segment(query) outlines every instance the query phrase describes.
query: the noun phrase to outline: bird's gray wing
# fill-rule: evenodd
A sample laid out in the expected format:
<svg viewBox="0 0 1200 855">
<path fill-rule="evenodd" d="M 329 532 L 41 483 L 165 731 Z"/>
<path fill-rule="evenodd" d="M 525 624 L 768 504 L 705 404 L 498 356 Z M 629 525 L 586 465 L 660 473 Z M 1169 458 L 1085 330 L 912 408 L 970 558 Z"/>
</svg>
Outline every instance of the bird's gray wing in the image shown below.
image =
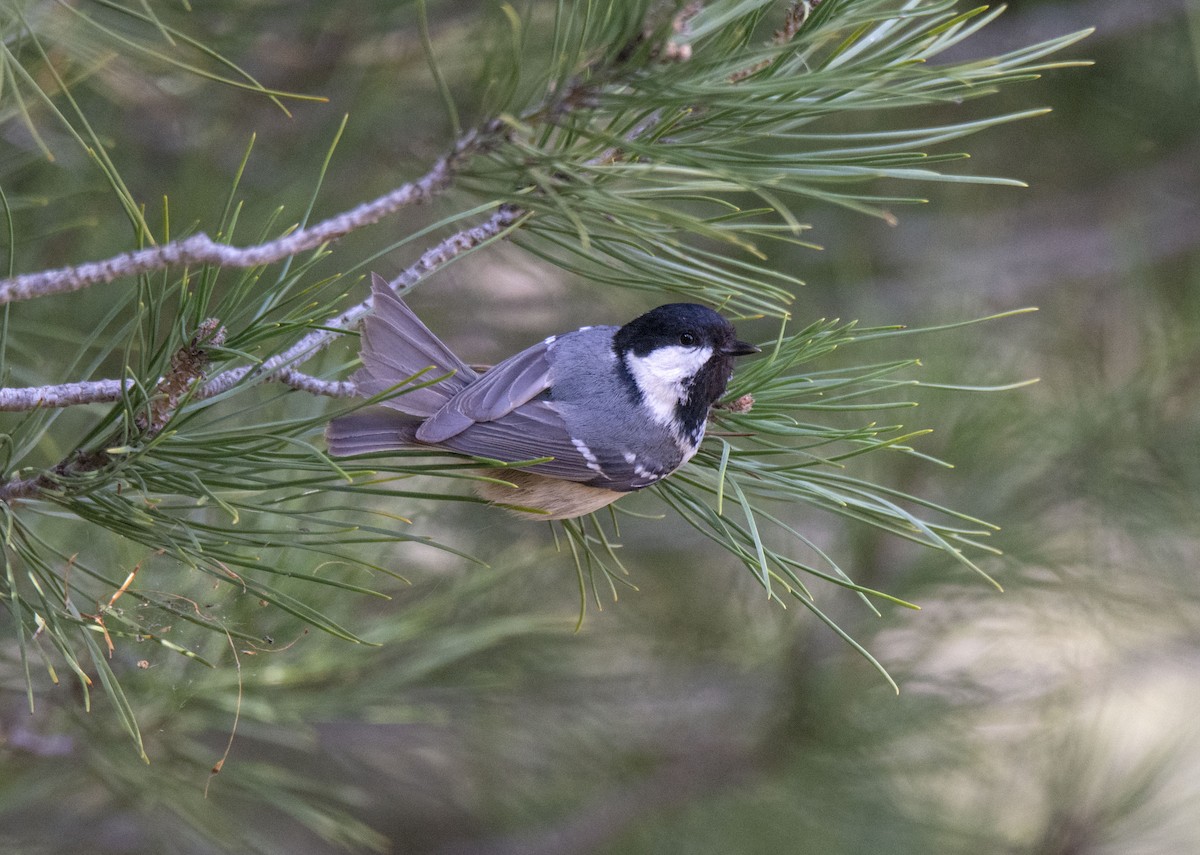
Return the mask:
<svg viewBox="0 0 1200 855">
<path fill-rule="evenodd" d="M 653 484 L 661 476 L 647 477 L 648 473 L 611 449 L 591 448 L 571 435 L 564 421 L 552 402 L 532 401 L 496 420 L 476 423 L 439 444 L 443 447 L 469 455 L 512 463 L 546 457 L 553 460 L 519 468 L 546 476 L 580 482 L 617 491 L 629 491 Z"/>
<path fill-rule="evenodd" d="M 496 365 L 456 394 L 425 422 L 418 431 L 417 438 L 422 442 L 443 444 L 450 438 L 478 423 L 491 422 L 512 413 L 546 391 L 550 385 L 550 362 L 548 356 L 552 338 L 524 350 Z"/>
</svg>

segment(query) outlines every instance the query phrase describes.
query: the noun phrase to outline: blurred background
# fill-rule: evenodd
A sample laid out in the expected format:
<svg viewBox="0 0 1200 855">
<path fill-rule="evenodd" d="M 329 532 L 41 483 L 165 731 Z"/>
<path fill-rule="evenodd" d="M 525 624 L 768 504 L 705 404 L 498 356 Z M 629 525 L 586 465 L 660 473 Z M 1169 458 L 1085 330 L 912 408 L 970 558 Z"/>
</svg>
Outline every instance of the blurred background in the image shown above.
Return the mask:
<svg viewBox="0 0 1200 855">
<path fill-rule="evenodd" d="M 297 622 L 244 603 L 211 604 L 273 636 L 274 648 L 234 659 L 223 639 L 205 641 L 224 667 L 211 671 L 161 649 L 124 649 L 127 688 L 153 763 L 138 762 L 103 696 L 88 713 L 72 689 L 37 676 L 37 715 L 29 716 L 22 673 L 7 640 L 0 662 L 0 850 L 24 853 L 292 852 L 535 853 L 1179 853 L 1200 851 L 1200 385 L 1200 4 L 1186 0 L 1015 0 L 1002 17 L 956 50 L 980 57 L 1094 25 L 1096 33 L 1069 53 L 1096 66 L 1055 72 L 978 103 L 926 111 L 932 123 L 1049 105 L 1054 112 L 969 138 L 969 171 L 1024 179 L 1030 188 L 921 186 L 929 205 L 896 209 L 898 225 L 815 204 L 799 212 L 824 250 L 780 250 L 776 262 L 806 282 L 795 315 L 927 326 L 1032 305 L 1038 313 L 887 345 L 886 358 L 921 356 L 924 380 L 986 384 L 1040 377 L 1036 386 L 986 396 L 924 390 L 905 424 L 936 429 L 919 448 L 956 464 L 950 471 L 898 456 L 858 464 L 874 478 L 1000 524 L 1003 557 L 987 563 L 1003 595 L 947 558 L 834 519 L 813 516 L 797 523 L 861 582 L 922 605 L 873 616 L 855 598 L 824 593 L 826 609 L 891 671 L 900 694 L 809 613 L 769 604 L 743 567 L 673 520 L 623 520 L 620 538 L 633 589 L 589 607 L 579 632 L 576 572 L 544 526 L 518 525 L 486 508 L 403 507 L 416 528 L 489 560 L 490 570 L 449 554 L 411 547 L 383 557 L 409 580 L 385 602 L 305 590 L 382 647 L 365 648 L 301 630 Z M 76 93 L 132 190 L 152 214 L 168 193 L 173 223 L 210 222 L 220 211 L 251 132 L 258 136 L 241 185 L 246 222 L 261 223 L 277 204 L 302 212 L 339 122 L 351 114 L 315 209 L 319 217 L 343 210 L 423 173 L 453 138 L 425 62 L 412 5 L 381 2 L 217 2 L 162 12 L 273 87 L 327 97 L 328 103 L 290 103 L 290 119 L 261 97 L 164 73 L 160 80 L 108 63 Z M 656 303 L 654 296 L 600 289 L 499 244 L 434 277 L 411 303 L 465 359 L 485 362 L 581 322 L 619 322 Z M 79 148 L 48 139 L 59 160 L 48 164 L 17 123 L 7 123 L 0 161 L 29 236 L 15 247 L 21 271 L 107 256 L 127 238 L 106 188 L 79 164 Z M 429 5 L 430 36 L 452 91 L 469 103 L 476 44 L 498 7 L 445 1 Z M 86 330 L 105 296 L 92 288 L 69 319 L 53 299 L 22 305 L 23 322 Z M 456 208 L 454 196 L 375 226 L 393 238 Z M 349 236 L 336 252 L 355 259 L 379 246 L 380 233 Z M 241 721 L 220 775 L 207 772 L 223 755 L 240 701 Z M 398 252 L 376 266 L 394 276 L 412 259 Z M 776 327 L 743 322 L 743 337 L 770 338 Z M 113 552 L 120 567 L 139 557 Z"/>
</svg>

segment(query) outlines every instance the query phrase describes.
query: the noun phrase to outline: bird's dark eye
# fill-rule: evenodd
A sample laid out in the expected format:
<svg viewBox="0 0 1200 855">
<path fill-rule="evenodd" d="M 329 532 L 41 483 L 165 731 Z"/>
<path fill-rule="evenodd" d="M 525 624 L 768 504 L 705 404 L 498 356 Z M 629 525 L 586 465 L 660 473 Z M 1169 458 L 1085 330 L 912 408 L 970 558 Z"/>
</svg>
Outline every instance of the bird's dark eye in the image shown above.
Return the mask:
<svg viewBox="0 0 1200 855">
<path fill-rule="evenodd" d="M 679 335 L 680 344 L 686 346 L 692 346 L 696 344 L 696 336 L 689 332 L 685 332 Z"/>
</svg>

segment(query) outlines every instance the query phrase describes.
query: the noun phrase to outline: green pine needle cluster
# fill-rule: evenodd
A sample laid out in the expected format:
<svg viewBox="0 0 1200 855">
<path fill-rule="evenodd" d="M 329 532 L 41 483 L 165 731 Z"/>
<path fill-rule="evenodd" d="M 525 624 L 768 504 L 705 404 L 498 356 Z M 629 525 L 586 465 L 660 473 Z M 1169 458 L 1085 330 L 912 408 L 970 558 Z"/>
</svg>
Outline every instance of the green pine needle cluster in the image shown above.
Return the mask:
<svg viewBox="0 0 1200 855">
<path fill-rule="evenodd" d="M 748 315 L 784 315 L 800 281 L 763 263 L 775 242 L 800 243 L 805 228 L 795 206 L 830 203 L 894 220 L 890 206 L 923 202 L 916 196 L 883 194 L 878 182 L 960 182 L 1021 186 L 1019 181 L 947 169 L 968 155 L 927 150 L 1001 124 L 1036 116 L 1045 111 L 1029 110 L 942 126 L 897 129 L 889 113 L 937 103 L 966 101 L 1070 63 L 1046 60 L 1087 33 L 1076 33 L 984 60 L 939 63 L 937 58 L 995 19 L 1001 9 L 956 12 L 954 2 L 897 3 L 892 0 L 826 0 L 790 34 L 780 31 L 779 4 L 751 0 L 684 8 L 652 30 L 633 29 L 629 20 L 586 5 L 564 10 L 539 80 L 545 99 L 522 111 L 514 89 L 501 102 L 504 139 L 470 164 L 462 185 L 537 212 L 516 240 L 522 247 L 586 278 L 621 286 L 670 292 Z M 512 53 L 497 68 L 517 68 L 517 55 L 538 55 L 528 30 L 513 22 Z M 662 47 L 682 37 L 690 47 L 685 61 Z M 608 45 L 635 46 L 613 56 Z M 863 130 L 844 129 L 854 119 Z"/>
</svg>

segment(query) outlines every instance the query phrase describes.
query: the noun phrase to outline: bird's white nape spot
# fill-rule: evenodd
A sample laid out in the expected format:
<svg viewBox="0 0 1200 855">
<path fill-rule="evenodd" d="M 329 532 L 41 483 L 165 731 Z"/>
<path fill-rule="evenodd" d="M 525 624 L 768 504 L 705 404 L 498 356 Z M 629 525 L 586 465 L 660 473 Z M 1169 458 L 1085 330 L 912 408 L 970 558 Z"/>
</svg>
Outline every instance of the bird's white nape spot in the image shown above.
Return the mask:
<svg viewBox="0 0 1200 855">
<path fill-rule="evenodd" d="M 586 444 L 581 440 L 576 438 L 572 438 L 572 443 L 582 456 L 588 468 L 600 475 L 604 476 L 605 474 L 599 464 L 598 459 Z"/>
<path fill-rule="evenodd" d="M 554 343 L 557 337 L 556 335 L 551 335 L 543 340 L 543 344 L 550 345 Z"/>
<path fill-rule="evenodd" d="M 676 407 L 686 399 L 688 387 L 695 376 L 713 355 L 711 347 L 686 347 L 679 344 L 656 348 L 643 356 L 630 352 L 625 355 L 625 363 L 640 391 L 645 405 L 656 422 L 676 430 Z"/>
</svg>

